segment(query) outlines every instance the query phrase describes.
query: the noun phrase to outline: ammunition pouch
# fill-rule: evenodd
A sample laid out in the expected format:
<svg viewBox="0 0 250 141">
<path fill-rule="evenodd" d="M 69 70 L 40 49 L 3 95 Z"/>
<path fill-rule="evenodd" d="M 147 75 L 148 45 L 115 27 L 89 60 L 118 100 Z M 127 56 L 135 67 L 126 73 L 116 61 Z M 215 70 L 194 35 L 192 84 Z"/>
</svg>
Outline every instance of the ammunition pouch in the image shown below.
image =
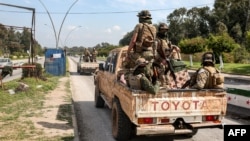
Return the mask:
<svg viewBox="0 0 250 141">
<path fill-rule="evenodd" d="M 170 66 L 171 64 L 174 72 L 178 72 L 184 70 L 186 67 L 186 65 L 183 61 L 175 59 L 170 59 L 169 63 L 170 61 Z"/>
</svg>

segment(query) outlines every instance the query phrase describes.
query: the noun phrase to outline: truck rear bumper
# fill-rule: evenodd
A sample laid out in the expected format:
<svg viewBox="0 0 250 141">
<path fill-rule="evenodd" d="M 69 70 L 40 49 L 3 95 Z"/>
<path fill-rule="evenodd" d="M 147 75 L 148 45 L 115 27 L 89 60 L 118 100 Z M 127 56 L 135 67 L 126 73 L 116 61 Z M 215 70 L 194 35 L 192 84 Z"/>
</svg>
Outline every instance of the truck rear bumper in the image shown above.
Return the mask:
<svg viewBox="0 0 250 141">
<path fill-rule="evenodd" d="M 189 134 L 193 133 L 193 130 L 191 129 L 174 129 L 176 128 L 172 125 L 157 125 L 155 126 L 141 126 L 136 128 L 136 135 L 152 135 L 169 134 L 173 135 L 176 134 Z M 194 129 L 205 128 L 223 128 L 223 124 L 219 123 L 194 123 L 189 125 Z"/>
<path fill-rule="evenodd" d="M 98 69 L 87 68 L 83 68 L 82 67 L 81 72 L 86 73 L 93 73 Z"/>
</svg>

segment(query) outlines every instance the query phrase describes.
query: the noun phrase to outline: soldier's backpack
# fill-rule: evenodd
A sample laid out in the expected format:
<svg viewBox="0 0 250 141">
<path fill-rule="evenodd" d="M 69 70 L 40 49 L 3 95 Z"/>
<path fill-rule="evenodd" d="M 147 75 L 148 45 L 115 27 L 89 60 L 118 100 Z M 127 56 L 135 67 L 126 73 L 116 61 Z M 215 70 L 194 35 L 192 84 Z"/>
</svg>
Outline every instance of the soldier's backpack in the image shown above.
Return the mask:
<svg viewBox="0 0 250 141">
<path fill-rule="evenodd" d="M 215 71 L 215 72 L 210 68 L 212 67 L 204 67 L 204 69 L 208 71 L 210 73 L 210 77 L 209 82 L 208 84 L 207 82 L 205 87 L 208 88 L 212 88 L 219 89 L 217 88 L 222 89 L 224 86 L 224 77 L 217 68 Z"/>
<path fill-rule="evenodd" d="M 137 90 L 141 90 L 141 86 L 140 79 L 142 78 L 142 74 L 137 75 L 129 74 L 128 78 L 128 82 L 130 83 L 128 83 L 130 88 L 133 89 Z"/>
<path fill-rule="evenodd" d="M 148 50 L 147 49 L 148 47 L 152 47 L 155 39 L 156 32 L 156 28 L 151 24 L 146 23 L 142 23 L 141 22 L 140 27 L 136 43 L 136 52 L 140 52 L 144 49 Z M 145 48 L 142 48 L 143 47 Z"/>
<path fill-rule="evenodd" d="M 214 70 L 213 68 L 209 67 L 203 67 L 203 69 L 207 70 L 209 72 L 210 76 L 209 81 L 208 79 L 208 83 L 206 83 L 205 88 L 208 89 L 223 89 L 224 87 L 224 76 L 220 73 L 221 72 L 217 69 Z M 199 68 L 191 77 L 190 79 L 189 86 L 193 86 L 196 82 L 197 75 L 199 71 L 202 68 Z"/>
</svg>

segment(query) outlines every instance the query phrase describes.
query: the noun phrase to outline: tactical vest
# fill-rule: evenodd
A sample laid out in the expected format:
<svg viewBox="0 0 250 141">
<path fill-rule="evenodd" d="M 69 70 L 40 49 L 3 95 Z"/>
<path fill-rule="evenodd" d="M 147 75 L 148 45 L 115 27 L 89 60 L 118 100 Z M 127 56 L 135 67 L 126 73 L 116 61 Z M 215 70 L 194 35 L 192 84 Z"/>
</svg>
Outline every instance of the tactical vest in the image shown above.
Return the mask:
<svg viewBox="0 0 250 141">
<path fill-rule="evenodd" d="M 219 70 L 215 68 L 211 67 L 203 67 L 203 69 L 207 70 L 209 73 L 209 78 L 207 82 L 206 83 L 204 88 L 209 89 L 218 88 L 222 88 L 224 87 L 223 83 L 224 85 L 224 76 L 222 75 L 221 74 Z"/>
<path fill-rule="evenodd" d="M 93 51 L 92 54 L 92 56 L 96 56 L 97 55 L 97 51 Z"/>
<path fill-rule="evenodd" d="M 168 45 L 168 42 L 164 39 L 157 39 L 157 47 L 156 48 L 157 52 L 157 56 L 159 56 L 161 58 L 168 58 L 168 57 L 170 54 L 170 49 Z"/>
<path fill-rule="evenodd" d="M 153 49 L 153 45 L 155 38 L 156 33 L 156 29 L 152 24 L 144 23 L 140 23 L 139 26 L 139 30 L 136 42 L 135 51 L 139 53 L 141 53 L 143 51 L 149 51 Z"/>
<path fill-rule="evenodd" d="M 130 88 L 133 89 L 137 90 L 141 90 L 142 89 L 140 79 L 142 78 L 142 74 L 137 75 L 129 74 L 128 79 Z"/>
</svg>

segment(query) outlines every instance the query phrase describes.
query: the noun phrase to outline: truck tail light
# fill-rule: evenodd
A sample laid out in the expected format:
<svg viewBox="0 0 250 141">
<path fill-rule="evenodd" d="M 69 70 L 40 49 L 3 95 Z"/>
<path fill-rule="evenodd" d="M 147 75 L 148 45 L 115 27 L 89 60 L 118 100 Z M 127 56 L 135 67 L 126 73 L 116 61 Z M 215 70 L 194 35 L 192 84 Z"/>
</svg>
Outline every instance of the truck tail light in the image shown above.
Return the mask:
<svg viewBox="0 0 250 141">
<path fill-rule="evenodd" d="M 161 123 L 169 123 L 169 119 L 167 118 L 163 118 L 162 120 L 161 118 Z"/>
<path fill-rule="evenodd" d="M 152 118 L 138 118 L 138 124 L 150 124 L 154 123 L 154 119 Z"/>
<path fill-rule="evenodd" d="M 220 122 L 218 116 L 212 115 L 206 115 L 208 116 L 203 116 L 203 121 L 209 121 Z"/>
</svg>

